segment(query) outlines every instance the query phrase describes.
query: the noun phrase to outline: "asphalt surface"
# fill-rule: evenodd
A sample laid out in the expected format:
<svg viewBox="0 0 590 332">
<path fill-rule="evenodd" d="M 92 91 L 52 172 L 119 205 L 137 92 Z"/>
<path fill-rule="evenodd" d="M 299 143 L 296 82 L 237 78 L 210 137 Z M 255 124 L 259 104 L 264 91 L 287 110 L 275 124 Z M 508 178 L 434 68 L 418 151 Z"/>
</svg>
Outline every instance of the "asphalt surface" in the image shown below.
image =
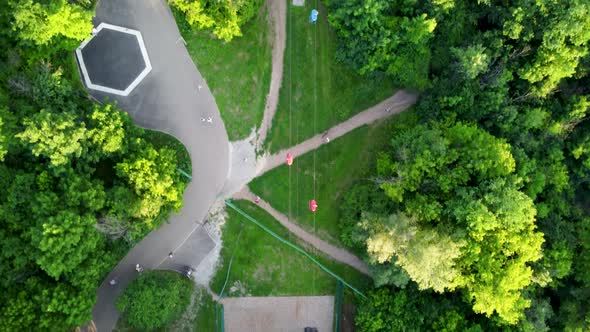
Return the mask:
<svg viewBox="0 0 590 332">
<path fill-rule="evenodd" d="M 139 43 L 135 35 L 103 28 L 82 50 L 82 54 L 90 79 L 93 84 L 101 85 L 120 90 L 125 90 L 137 77 L 146 67 L 140 50 Z"/>
<path fill-rule="evenodd" d="M 146 237 L 124 257 L 104 281 L 97 293 L 98 299 L 93 311 L 93 319 L 98 331 L 112 331 L 119 316 L 114 306 L 117 297 L 129 282 L 137 276 L 135 265 L 139 263 L 147 270 L 165 266 L 170 263 L 168 253 L 172 251 L 182 252 L 182 244 L 193 246 L 189 250 L 195 254 L 209 252 L 211 244 L 206 241 L 185 241 L 191 236 L 199 238 L 193 231 L 204 231 L 200 226 L 226 179 L 229 161 L 228 138 L 213 96 L 188 54 L 181 40 L 174 18 L 164 0 L 101 0 L 98 5 L 95 26 L 103 22 L 139 30 L 142 34 L 153 69 L 127 98 L 88 90 L 96 98 L 101 101 L 106 97 L 112 100 L 117 100 L 120 107 L 131 115 L 137 124 L 146 128 L 163 131 L 177 137 L 187 148 L 191 156 L 193 168 L 193 179 L 184 193 L 184 206 L 180 213 L 172 216 L 166 224 Z M 195 264 L 186 255 L 174 255 L 174 264 Z M 201 121 L 201 117 L 211 117 L 213 121 L 210 125 Z M 118 281 L 115 286 L 108 285 L 113 277 Z"/>
</svg>

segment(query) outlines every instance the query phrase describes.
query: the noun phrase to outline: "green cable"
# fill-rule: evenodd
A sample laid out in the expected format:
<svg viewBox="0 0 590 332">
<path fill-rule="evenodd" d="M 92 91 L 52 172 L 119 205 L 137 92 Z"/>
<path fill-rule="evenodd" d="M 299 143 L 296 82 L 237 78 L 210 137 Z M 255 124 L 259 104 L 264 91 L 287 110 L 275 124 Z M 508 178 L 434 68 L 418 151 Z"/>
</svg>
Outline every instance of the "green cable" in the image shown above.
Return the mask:
<svg viewBox="0 0 590 332">
<path fill-rule="evenodd" d="M 222 289 L 219 294 L 220 300 L 223 298 L 223 293 L 228 282 L 230 274 L 231 268 L 233 262 L 234 256 L 238 248 L 238 244 L 243 230 L 243 222 L 237 239 L 234 246 L 234 250 L 230 259 L 226 276 L 226 279 L 222 288 Z"/>
<path fill-rule="evenodd" d="M 239 242 L 243 229 L 243 222 L 237 239 L 234 246 L 235 246 L 234 250 L 230 259 L 226 276 L 226 279 L 222 288 L 219 294 L 219 300 L 216 301 L 216 332 L 224 332 L 224 310 L 223 305 L 219 302 L 223 297 L 223 293 L 228 282 L 233 261 L 234 256 L 237 250 L 237 246 Z"/>
<path fill-rule="evenodd" d="M 215 305 L 215 309 L 216 321 L 215 319 L 216 325 L 216 332 L 218 332 L 220 331 L 219 324 L 219 303 L 216 302 Z"/>
<path fill-rule="evenodd" d="M 342 307 L 342 299 L 343 293 L 342 295 L 343 290 L 342 283 L 338 281 L 337 289 L 336 304 L 335 313 L 336 311 L 335 320 L 335 327 L 334 332 L 339 332 L 340 330 L 340 322 Z"/>
<path fill-rule="evenodd" d="M 176 172 L 177 171 L 189 179 L 192 180 L 192 176 L 188 174 L 188 173 L 183 170 L 179 168 L 176 168 Z"/>
<path fill-rule="evenodd" d="M 346 286 L 353 290 L 357 294 L 363 298 L 366 299 L 365 295 L 357 289 L 348 283 L 343 279 L 320 263 L 319 261 L 302 249 L 286 240 L 277 234 L 240 209 L 232 203 L 231 198 L 224 201 L 226 204 L 246 218 L 251 221 L 271 235 L 283 243 L 289 246 L 305 256 L 313 262 L 318 266 L 324 271 L 329 274 L 336 279 L 340 281 Z"/>
</svg>

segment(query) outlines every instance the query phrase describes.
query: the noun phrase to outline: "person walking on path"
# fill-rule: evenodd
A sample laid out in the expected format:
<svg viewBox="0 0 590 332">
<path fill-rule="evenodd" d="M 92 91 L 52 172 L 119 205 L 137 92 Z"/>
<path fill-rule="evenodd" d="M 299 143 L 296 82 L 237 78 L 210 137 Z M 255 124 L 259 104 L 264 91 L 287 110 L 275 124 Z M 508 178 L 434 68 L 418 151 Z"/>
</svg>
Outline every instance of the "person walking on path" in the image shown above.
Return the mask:
<svg viewBox="0 0 590 332">
<path fill-rule="evenodd" d="M 111 286 L 115 286 L 117 283 L 117 282 L 116 278 L 114 278 L 110 280 L 109 283 Z"/>
<path fill-rule="evenodd" d="M 173 257 L 173 252 L 170 252 L 168 255 L 168 256 L 171 260 Z"/>
<path fill-rule="evenodd" d="M 144 269 L 140 264 L 136 264 L 135 268 L 138 273 L 144 272 L 143 271 Z"/>
</svg>

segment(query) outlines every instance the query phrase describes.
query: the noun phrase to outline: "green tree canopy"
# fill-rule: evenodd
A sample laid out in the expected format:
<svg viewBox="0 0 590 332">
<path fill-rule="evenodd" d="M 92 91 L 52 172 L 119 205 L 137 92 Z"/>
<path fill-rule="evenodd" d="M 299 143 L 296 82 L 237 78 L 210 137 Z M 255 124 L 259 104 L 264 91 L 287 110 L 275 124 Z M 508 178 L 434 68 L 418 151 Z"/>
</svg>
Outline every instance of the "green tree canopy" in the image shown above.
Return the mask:
<svg viewBox="0 0 590 332">
<path fill-rule="evenodd" d="M 468 79 L 472 79 L 476 78 L 479 74 L 484 73 L 488 69 L 490 61 L 489 57 L 486 53 L 486 49 L 480 44 L 476 44 L 478 45 L 473 45 L 466 48 L 451 48 L 451 51 L 456 58 L 458 62 L 459 71 L 463 73 Z"/>
<path fill-rule="evenodd" d="M 459 288 L 465 291 L 466 299 L 475 312 L 490 316 L 495 313 L 504 323 L 517 324 L 529 302 L 522 295 L 523 289 L 531 283 L 533 271 L 529 265 L 541 258 L 542 234 L 536 231 L 535 219 L 536 211 L 532 200 L 519 190 L 520 180 L 513 175 L 516 166 L 508 144 L 473 125 L 459 123 L 449 126 L 442 125 L 433 127 L 421 126 L 398 134 L 391 140 L 391 150 L 380 155 L 376 181 L 384 191 L 397 205 L 400 212 L 385 217 L 365 213 L 359 220 L 353 240 L 365 244 L 371 265 L 396 262 L 421 289 L 432 289 L 439 292 Z"/>
<path fill-rule="evenodd" d="M 405 255 L 399 234 L 413 234 L 412 240 L 421 232 L 453 235 L 465 243 L 453 265 L 461 274 L 455 279 L 462 285 L 456 287 L 473 312 L 464 316 L 467 322 L 478 321 L 484 315 L 492 318 L 480 326 L 487 331 L 511 329 L 522 331 L 585 330 L 589 325 L 587 274 L 588 269 L 586 218 L 590 201 L 590 147 L 587 98 L 590 93 L 589 21 L 590 3 L 578 0 L 556 1 L 464 1 L 375 1 L 367 8 L 345 1 L 332 2 L 328 7 L 344 10 L 345 20 L 335 21 L 341 51 L 351 63 L 365 65 L 371 60 L 375 68 L 386 65 L 390 54 L 363 52 L 391 44 L 405 34 L 401 24 L 392 24 L 392 17 L 414 18 L 424 14 L 436 20 L 436 27 L 426 46 L 431 57 L 427 86 L 418 104 L 421 127 L 394 136 L 391 149 L 378 157 L 378 169 L 373 179 L 383 190 L 381 197 L 369 184 L 355 184 L 342 209 L 343 242 L 354 247 L 373 248 L 367 253 L 376 284 L 393 284 L 408 289 L 412 283 L 403 282 L 404 273 L 421 287 L 426 284 L 401 265 L 398 255 Z M 436 330 L 468 330 L 461 319 L 452 314 L 436 316 L 424 308 L 437 323 Z M 411 221 L 407 228 L 402 221 L 392 227 L 388 218 L 400 219 L 401 214 Z M 393 54 L 410 52 L 412 46 L 400 44 Z M 433 302 L 437 297 L 424 289 L 421 293 Z M 391 198 L 390 202 L 384 205 L 382 195 Z M 379 257 L 392 257 L 380 265 Z M 413 61 L 405 61 L 405 66 L 412 69 Z M 354 59 L 350 54 L 365 54 Z M 367 32 L 365 41 L 359 31 Z"/>
<path fill-rule="evenodd" d="M 193 283 L 179 274 L 173 272 L 155 271 L 142 274 L 129 285 L 117 301 L 116 305 L 117 309 L 121 312 L 123 317 L 132 327 L 144 330 L 153 330 L 160 329 L 179 318 L 186 308 L 190 301 L 190 295 L 193 287 Z"/>
<path fill-rule="evenodd" d="M 180 180 L 180 174 L 176 170 L 177 166 L 175 154 L 171 149 L 163 148 L 157 151 L 142 138 L 137 138 L 129 147 L 130 152 L 119 162 L 115 166 L 117 177 L 114 186 L 110 192 L 109 204 L 114 215 L 131 221 L 132 236 L 138 236 L 148 230 L 158 226 L 171 211 L 177 211 L 182 205 L 182 194 L 186 185 Z"/>
<path fill-rule="evenodd" d="M 17 32 L 20 39 L 26 42 L 30 42 L 35 46 L 46 46 L 50 44 L 54 47 L 61 49 L 69 49 L 78 42 L 90 36 L 92 25 L 91 21 L 93 13 L 77 5 L 72 4 L 65 0 L 54 0 L 46 2 L 40 2 L 31 0 L 17 1 L 13 9 L 14 17 L 14 23 L 13 27 Z"/>
<path fill-rule="evenodd" d="M 95 156 L 88 156 L 94 159 L 99 159 L 111 156 L 116 153 L 125 153 L 127 148 L 126 139 L 126 133 L 132 130 L 133 126 L 129 117 L 124 113 L 116 109 L 113 104 L 108 104 L 104 106 L 95 105 L 88 119 L 89 126 L 88 131 L 88 139 L 95 147 L 99 155 Z"/>
<path fill-rule="evenodd" d="M 396 81 L 404 86 L 423 88 L 427 86 L 430 57 L 429 42 L 436 26 L 436 20 L 425 13 L 409 16 L 395 14 L 403 1 L 370 0 L 362 2 L 351 0 L 335 1 L 331 3 L 329 18 L 331 24 L 336 30 L 341 40 L 337 56 L 345 62 L 350 64 L 362 74 L 374 72 L 384 72 L 392 76 Z"/>
<path fill-rule="evenodd" d="M 234 38 L 242 35 L 241 26 L 255 16 L 262 3 L 262 0 L 223 0 L 219 1 L 215 0 L 168 0 L 171 5 L 184 14 L 185 18 L 190 25 L 198 29 L 212 30 L 213 34 L 218 38 L 228 42 Z"/>
<path fill-rule="evenodd" d="M 588 54 L 588 49 L 586 45 L 590 39 L 590 7 L 583 1 L 572 0 L 563 2 L 556 2 L 538 3 L 524 10 L 520 7 L 514 10 L 521 13 L 521 22 L 513 24 L 520 30 L 520 24 L 529 24 L 536 21 L 547 24 L 542 27 L 542 41 L 532 60 L 519 71 L 520 76 L 531 83 L 535 83 L 534 89 L 536 94 L 544 96 L 556 88 L 559 82 L 564 78 L 573 76 L 581 58 Z M 541 20 L 532 18 L 536 16 L 542 16 Z"/>
<path fill-rule="evenodd" d="M 419 310 L 419 301 L 416 297 L 410 296 L 404 292 L 393 293 L 389 288 L 382 288 L 368 294 L 368 299 L 363 302 L 359 309 L 355 318 L 355 324 L 359 330 L 368 332 L 389 331 L 405 331 L 411 329 L 419 330 L 423 327 L 425 319 L 424 313 Z"/>
<path fill-rule="evenodd" d="M 31 151 L 35 156 L 48 158 L 52 167 L 57 167 L 64 166 L 74 158 L 80 157 L 84 151 L 87 135 L 87 131 L 83 123 L 78 122 L 76 116 L 70 113 L 63 113 L 59 114 L 46 110 L 42 110 L 31 118 L 23 120 L 24 131 L 15 136 L 25 143 L 31 146 Z"/>
<path fill-rule="evenodd" d="M 456 266 L 456 260 L 461 254 L 460 250 L 463 245 L 462 242 L 453 239 L 448 235 L 427 227 L 417 225 L 416 221 L 402 215 L 392 215 L 387 218 L 366 214 L 362 217 L 359 225 L 363 235 L 357 235 L 357 239 L 365 238 L 367 252 L 373 264 L 395 263 L 403 269 L 418 285 L 420 289 L 432 289 L 438 292 L 442 292 L 453 289 L 460 284 L 458 277 L 460 273 Z"/>
<path fill-rule="evenodd" d="M 467 244 L 459 263 L 464 278 L 464 284 L 473 303 L 473 311 L 491 316 L 495 311 L 501 319 L 511 324 L 517 323 L 523 316 L 523 310 L 529 306 L 530 302 L 522 297 L 522 290 L 531 283 L 533 271 L 529 264 L 541 258 L 541 246 L 543 242 L 543 234 L 536 231 L 535 218 L 536 211 L 531 199 L 506 180 L 498 179 L 481 185 L 477 188 L 460 188 L 457 192 L 458 197 L 450 202 L 449 213 L 452 213 L 453 219 L 468 231 Z"/>
</svg>

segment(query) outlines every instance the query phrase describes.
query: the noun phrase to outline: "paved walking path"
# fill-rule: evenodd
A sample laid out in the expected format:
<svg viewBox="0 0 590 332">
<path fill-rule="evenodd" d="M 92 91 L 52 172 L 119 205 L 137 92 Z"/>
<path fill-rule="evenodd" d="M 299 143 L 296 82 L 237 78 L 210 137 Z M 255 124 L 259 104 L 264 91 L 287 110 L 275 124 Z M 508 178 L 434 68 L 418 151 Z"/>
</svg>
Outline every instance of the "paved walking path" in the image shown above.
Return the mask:
<svg viewBox="0 0 590 332">
<path fill-rule="evenodd" d="M 264 158 L 260 158 L 256 168 L 256 176 L 260 176 L 268 171 L 285 163 L 286 154 L 289 152 L 295 157 L 300 156 L 347 133 L 357 128 L 391 116 L 405 110 L 417 101 L 418 96 L 404 90 L 400 90 L 391 97 L 374 106 L 331 128 L 323 134 L 319 134 L 293 147 L 282 150 L 275 154 Z"/>
<path fill-rule="evenodd" d="M 269 8 L 270 17 L 273 23 L 273 30 L 274 36 L 272 54 L 272 65 L 270 87 L 266 102 L 263 118 L 257 137 L 256 145 L 259 150 L 266 138 L 268 131 L 272 125 L 273 118 L 277 108 L 280 88 L 282 82 L 284 53 L 286 41 L 286 28 L 287 2 L 283 0 L 266 0 Z"/>
<path fill-rule="evenodd" d="M 204 229 L 199 226 L 222 187 L 228 173 L 228 138 L 214 99 L 205 81 L 197 70 L 183 44 L 175 21 L 165 0 L 99 0 L 94 25 L 104 22 L 138 30 L 142 34 L 153 69 L 128 97 L 110 95 L 89 90 L 93 97 L 101 101 L 106 97 L 117 100 L 120 107 L 131 115 L 135 122 L 142 127 L 159 130 L 173 135 L 183 143 L 191 156 L 193 181 L 188 185 L 183 197 L 184 207 L 159 229 L 152 232 L 131 250 L 109 274 L 97 291 L 97 302 L 93 311 L 93 318 L 98 331 L 113 331 L 119 315 L 114 305 L 117 297 L 136 276 L 135 264 L 140 263 L 146 270 L 174 265 L 195 265 L 194 257 L 203 257 L 212 247 L 203 234 L 197 234 Z M 212 117 L 213 122 L 209 124 L 201 122 L 200 117 Z M 193 255 L 183 255 L 183 246 L 187 246 Z M 107 283 L 111 278 L 117 278 L 118 282 L 114 287 Z M 177 253 L 171 261 L 167 256 L 172 250 Z"/>
<path fill-rule="evenodd" d="M 345 250 L 332 245 L 324 241 L 302 229 L 301 227 L 290 221 L 288 217 L 275 209 L 267 202 L 261 199 L 258 205 L 270 214 L 292 233 L 304 241 L 310 244 L 320 251 L 337 261 L 348 265 L 367 275 L 369 275 L 368 267 L 362 260 Z M 257 197 L 246 187 L 234 195 L 234 199 L 242 199 L 252 201 Z"/>
</svg>

